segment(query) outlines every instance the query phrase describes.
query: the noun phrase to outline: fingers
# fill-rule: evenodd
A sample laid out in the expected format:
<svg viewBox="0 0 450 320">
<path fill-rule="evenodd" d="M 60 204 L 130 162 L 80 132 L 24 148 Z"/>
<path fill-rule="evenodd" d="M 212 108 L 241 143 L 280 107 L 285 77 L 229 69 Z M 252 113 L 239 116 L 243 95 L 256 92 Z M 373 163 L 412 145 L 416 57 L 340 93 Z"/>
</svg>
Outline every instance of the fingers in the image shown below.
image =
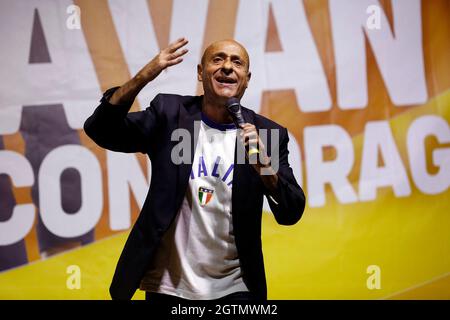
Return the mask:
<svg viewBox="0 0 450 320">
<path fill-rule="evenodd" d="M 248 123 L 244 123 L 246 124 L 241 125 L 241 129 L 240 134 L 242 141 L 245 146 L 257 146 L 259 150 L 263 150 L 266 148 L 265 147 L 259 136 L 256 127 L 252 124 Z"/>
<path fill-rule="evenodd" d="M 241 125 L 241 127 L 242 129 L 247 128 L 252 128 L 252 127 L 256 129 L 256 128 L 253 124 L 247 123 L 245 123 Z"/>
<path fill-rule="evenodd" d="M 247 132 L 249 133 L 244 133 L 241 135 L 244 142 L 245 143 L 250 142 L 248 141 L 256 142 L 254 141 L 258 142 L 259 138 L 256 132 Z"/>
<path fill-rule="evenodd" d="M 249 123 L 245 123 L 241 125 L 241 130 L 245 133 L 251 132 L 255 132 L 255 133 L 257 132 L 256 127 L 252 124 Z"/>
<path fill-rule="evenodd" d="M 259 140 L 257 139 L 251 139 L 247 140 L 244 144 L 244 146 L 250 148 L 254 148 L 259 149 Z"/>
<path fill-rule="evenodd" d="M 165 61 L 165 67 L 172 66 L 181 63 L 183 60 L 182 56 L 184 56 L 189 50 L 186 48 L 179 50 L 181 48 L 187 44 L 188 40 L 184 38 L 181 38 L 169 45 L 166 49 L 161 52 L 163 61 Z"/>
<path fill-rule="evenodd" d="M 248 150 L 245 155 L 248 160 L 252 156 L 257 155 L 257 161 L 255 165 L 260 166 L 267 166 L 270 162 L 270 158 L 267 156 L 264 144 L 263 143 L 259 136 L 256 127 L 253 124 L 247 123 L 241 125 L 240 135 L 244 145 Z"/>
<path fill-rule="evenodd" d="M 258 138 L 258 134 L 257 133 L 256 128 L 254 125 L 247 123 L 243 123 L 245 124 L 241 125 L 241 135 L 244 139 L 244 141 L 251 138 Z"/>
<path fill-rule="evenodd" d="M 181 57 L 174 59 L 168 61 L 167 64 L 168 67 L 179 64 L 180 63 L 183 61 L 183 58 Z"/>
<path fill-rule="evenodd" d="M 188 51 L 188 49 L 184 49 L 180 51 L 169 55 L 167 58 L 167 66 L 172 66 L 178 64 L 183 61 L 183 60 L 182 56 L 186 54 Z"/>
<path fill-rule="evenodd" d="M 179 49 L 184 46 L 188 43 L 188 41 L 187 39 L 183 37 L 184 38 L 180 38 L 174 42 L 170 44 L 169 43 L 168 49 L 167 47 L 169 53 L 173 53 Z"/>
<path fill-rule="evenodd" d="M 242 129 L 240 135 L 243 141 L 243 142 L 246 146 L 250 144 L 251 146 L 255 146 L 259 144 L 260 140 L 257 132 L 255 127 L 253 125 L 249 124 L 245 124 L 241 127 Z"/>
<path fill-rule="evenodd" d="M 172 60 L 174 60 L 186 54 L 189 51 L 186 47 L 185 49 L 175 52 L 169 55 L 169 59 Z"/>
</svg>

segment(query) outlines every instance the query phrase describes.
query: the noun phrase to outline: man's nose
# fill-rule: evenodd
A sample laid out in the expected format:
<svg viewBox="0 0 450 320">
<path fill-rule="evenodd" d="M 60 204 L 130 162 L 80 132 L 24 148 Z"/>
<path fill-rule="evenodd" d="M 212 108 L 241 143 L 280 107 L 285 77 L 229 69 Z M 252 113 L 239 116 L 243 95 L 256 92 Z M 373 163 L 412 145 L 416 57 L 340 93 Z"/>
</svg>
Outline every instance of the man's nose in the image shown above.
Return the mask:
<svg viewBox="0 0 450 320">
<path fill-rule="evenodd" d="M 232 64 L 230 60 L 228 59 L 226 59 L 223 64 L 222 66 L 222 70 L 227 74 L 231 73 L 232 71 Z"/>
</svg>

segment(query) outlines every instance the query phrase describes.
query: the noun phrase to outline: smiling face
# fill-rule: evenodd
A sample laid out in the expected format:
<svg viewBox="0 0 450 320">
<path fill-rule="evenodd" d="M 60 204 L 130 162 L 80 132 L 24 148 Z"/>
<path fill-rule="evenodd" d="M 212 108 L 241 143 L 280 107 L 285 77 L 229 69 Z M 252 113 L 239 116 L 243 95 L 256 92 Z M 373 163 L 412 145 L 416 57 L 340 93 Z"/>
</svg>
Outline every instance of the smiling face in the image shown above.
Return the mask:
<svg viewBox="0 0 450 320">
<path fill-rule="evenodd" d="M 205 97 L 209 100 L 224 104 L 229 97 L 236 97 L 240 99 L 243 95 L 248 85 L 251 75 L 249 71 L 249 58 L 245 48 L 234 40 L 222 40 L 212 44 L 206 49 L 202 58 L 202 62 L 198 67 L 198 80 L 203 82 L 203 86 Z"/>
</svg>

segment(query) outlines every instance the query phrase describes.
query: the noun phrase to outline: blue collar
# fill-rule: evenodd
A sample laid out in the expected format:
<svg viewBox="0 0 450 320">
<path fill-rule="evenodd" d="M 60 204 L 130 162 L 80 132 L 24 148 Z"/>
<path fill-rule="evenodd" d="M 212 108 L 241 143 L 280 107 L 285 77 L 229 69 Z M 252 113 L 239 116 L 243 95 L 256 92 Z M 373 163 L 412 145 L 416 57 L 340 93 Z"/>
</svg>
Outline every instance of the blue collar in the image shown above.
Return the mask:
<svg viewBox="0 0 450 320">
<path fill-rule="evenodd" d="M 207 125 L 212 128 L 217 129 L 222 131 L 226 131 L 228 129 L 236 129 L 236 127 L 234 123 L 230 123 L 224 124 L 218 123 L 214 121 L 207 117 L 205 113 L 201 112 L 201 120 Z"/>
</svg>

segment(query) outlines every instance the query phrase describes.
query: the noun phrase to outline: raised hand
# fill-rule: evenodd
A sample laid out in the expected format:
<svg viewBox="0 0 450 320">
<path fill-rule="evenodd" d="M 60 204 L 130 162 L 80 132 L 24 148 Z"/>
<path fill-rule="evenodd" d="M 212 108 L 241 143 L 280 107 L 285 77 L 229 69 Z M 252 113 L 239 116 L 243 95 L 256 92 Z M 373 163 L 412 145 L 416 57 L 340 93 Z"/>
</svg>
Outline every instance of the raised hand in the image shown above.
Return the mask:
<svg viewBox="0 0 450 320">
<path fill-rule="evenodd" d="M 127 104 L 131 106 L 135 98 L 142 88 L 159 75 L 162 71 L 168 67 L 178 64 L 183 60 L 182 56 L 189 52 L 186 48 L 179 50 L 188 43 L 188 40 L 184 38 L 180 38 L 163 50 L 148 63 L 131 79 L 114 92 L 109 101 L 113 105 Z"/>
<path fill-rule="evenodd" d="M 189 51 L 186 48 L 182 49 L 188 42 L 188 40 L 184 38 L 181 38 L 176 41 L 172 43 L 166 48 L 160 51 L 161 52 L 157 55 L 146 65 L 139 71 L 138 75 L 143 77 L 147 82 L 151 81 L 157 77 L 162 71 L 168 67 L 181 63 L 183 60 L 183 56 Z"/>
</svg>

